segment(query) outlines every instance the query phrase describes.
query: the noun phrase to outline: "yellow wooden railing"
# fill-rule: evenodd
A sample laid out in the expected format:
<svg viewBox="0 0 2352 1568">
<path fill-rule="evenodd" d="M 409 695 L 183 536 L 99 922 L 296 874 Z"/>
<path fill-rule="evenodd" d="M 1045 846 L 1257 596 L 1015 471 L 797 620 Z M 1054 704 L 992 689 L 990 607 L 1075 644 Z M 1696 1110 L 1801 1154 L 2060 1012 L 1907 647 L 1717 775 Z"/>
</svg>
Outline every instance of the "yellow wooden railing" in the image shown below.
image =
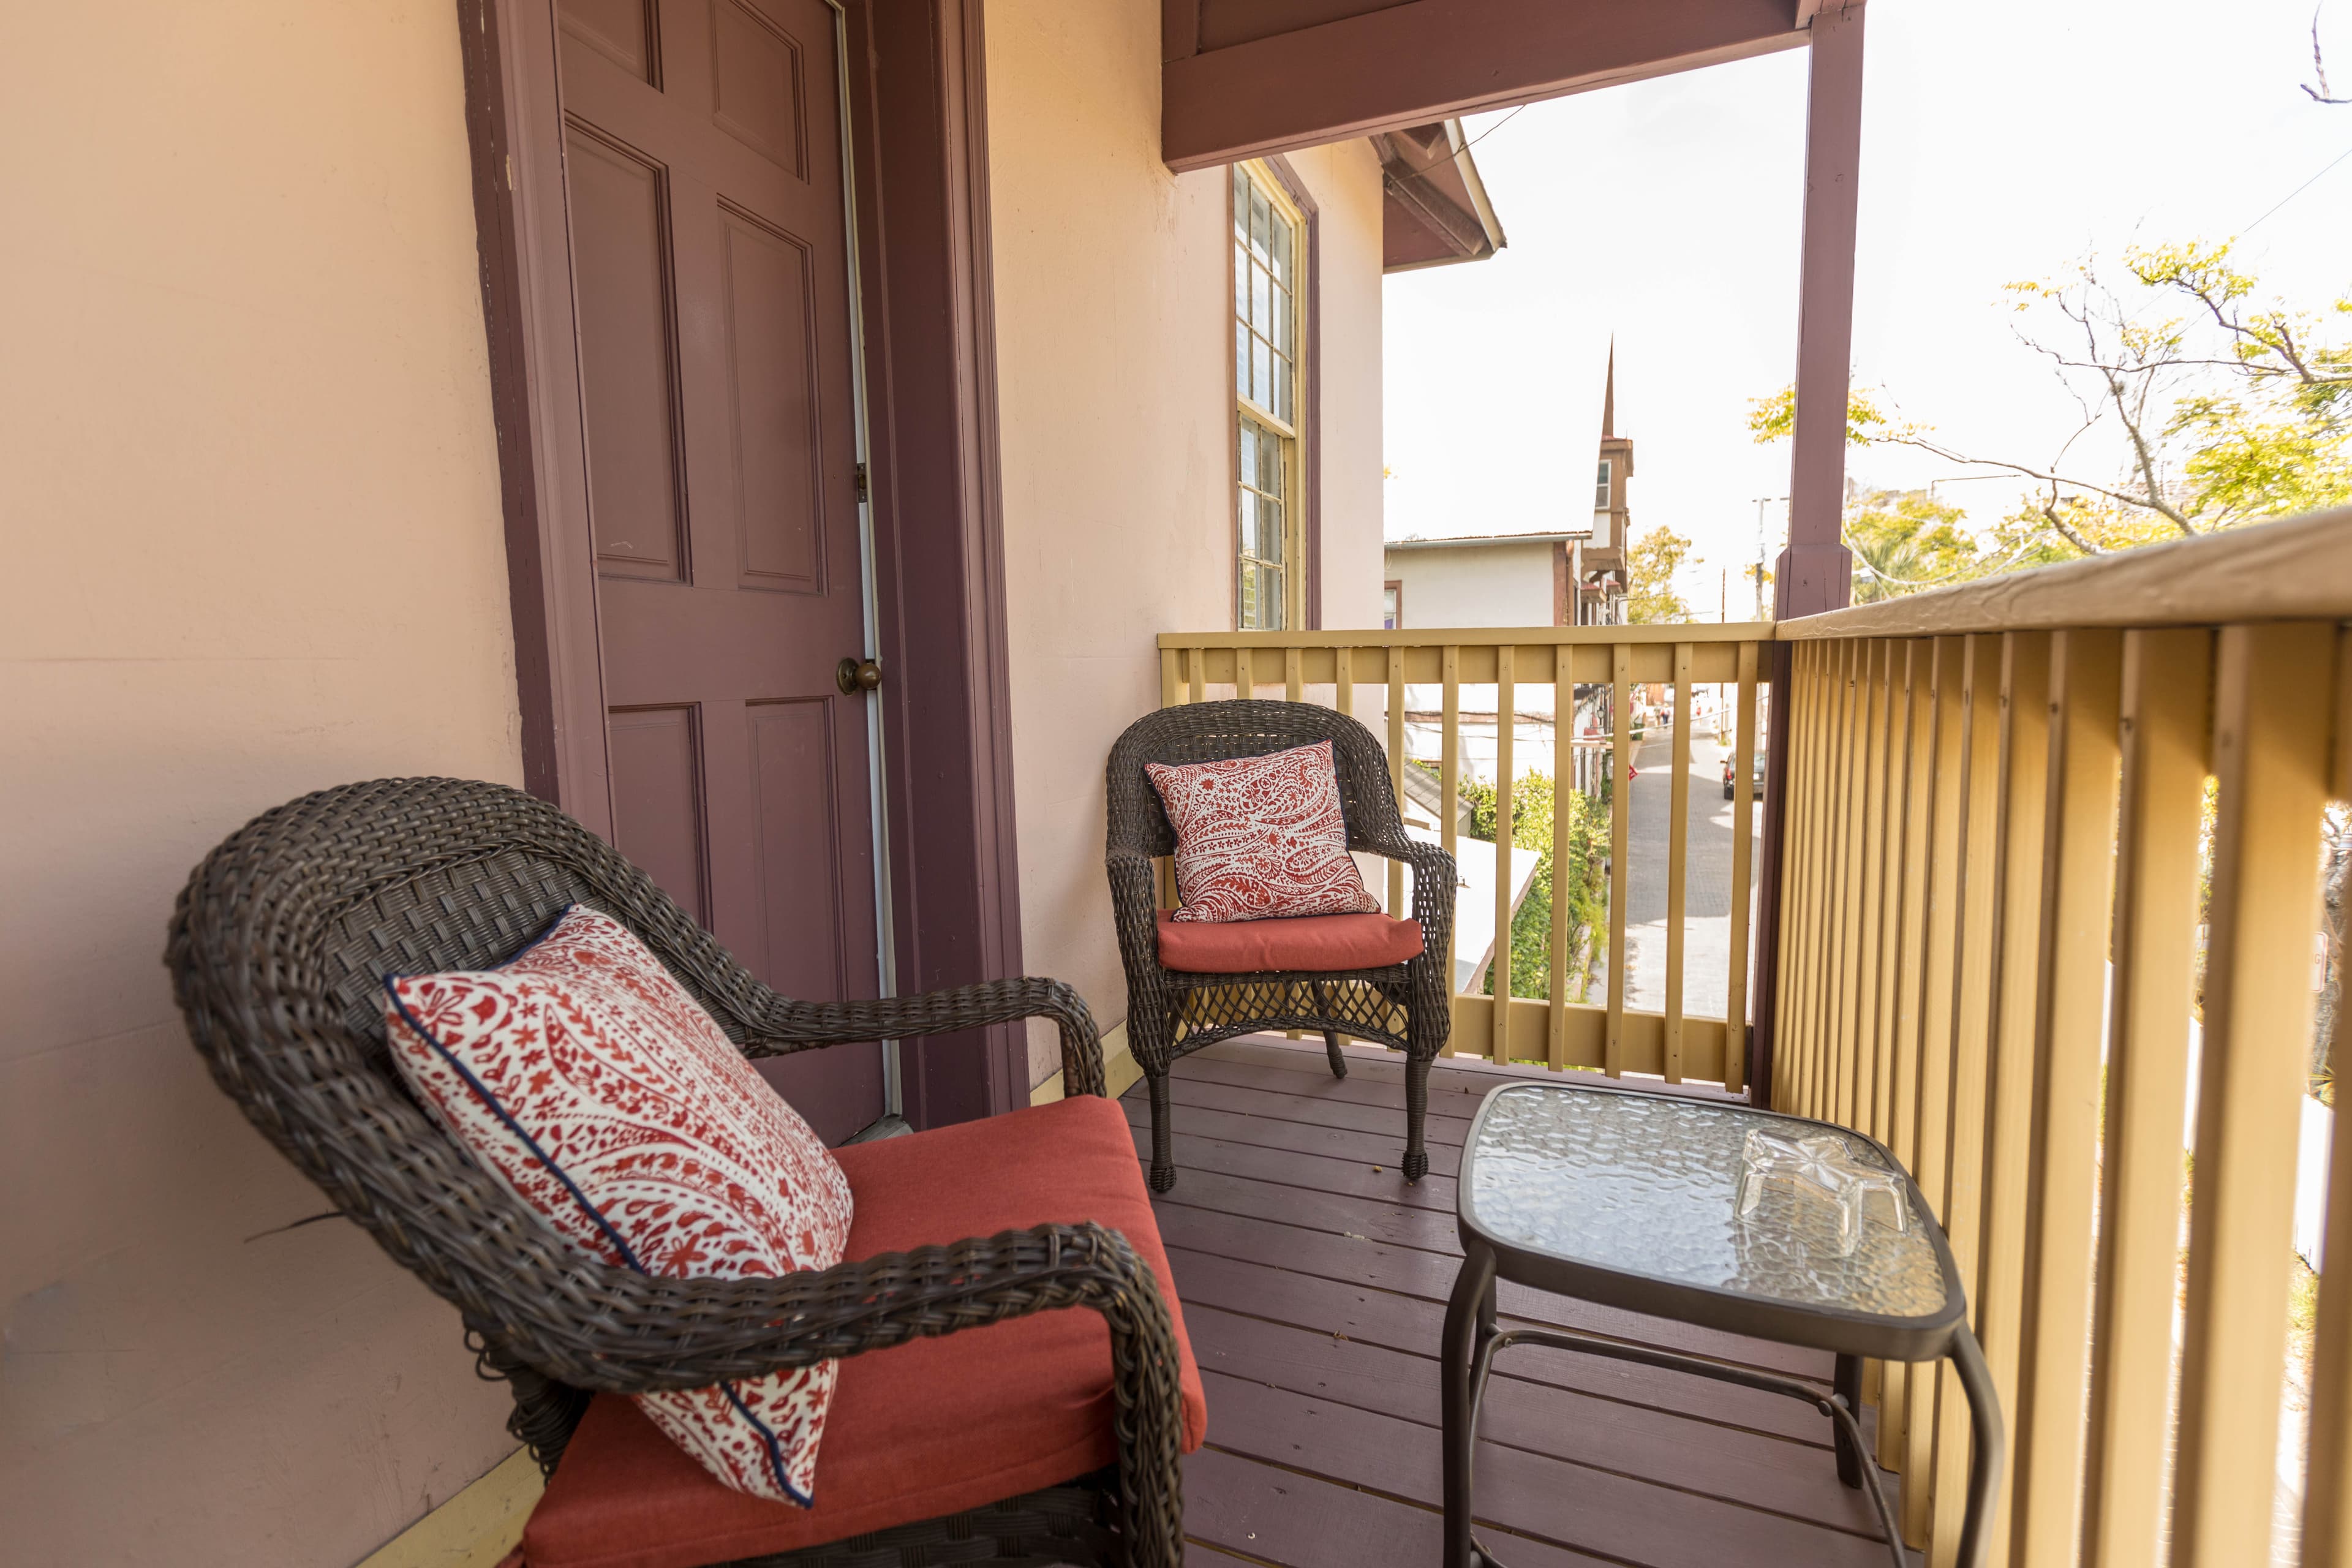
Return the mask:
<svg viewBox="0 0 2352 1568">
<path fill-rule="evenodd" d="M 2268 1562 L 2280 1473 L 2302 1476 L 2302 1563 L 2352 1564 L 2352 1140 L 2335 1140 L 2306 1462 L 2280 1449 L 2300 1106 L 2310 1052 L 2324 808 L 2352 784 L 2352 510 L 1780 624 L 1792 653 L 1771 1103 L 1860 1129 L 1890 1143 L 1936 1205 L 1969 1288 L 1973 1320 L 2008 1416 L 2013 1448 L 1993 1561 L 2028 1568 L 2242 1568 Z M 1875 1379 L 1880 1462 L 1905 1473 L 1905 1531 L 1934 1568 L 1953 1561 L 1968 1451 L 1966 1411 L 1948 1371 L 1887 1366 Z M 2194 1071 L 2193 1168 L 2181 1143 Z M 2191 1068 L 2191 1022 L 2202 1013 L 2201 1058 Z"/>
<path fill-rule="evenodd" d="M 1757 745 L 1759 653 L 1769 625 L 1549 627 L 1384 632 L 1166 634 L 1160 637 L 1162 706 L 1250 694 L 1324 702 L 1353 716 L 1361 703 L 1384 731 L 1393 785 L 1402 800 L 1408 688 L 1441 690 L 1440 798 L 1453 803 L 1461 777 L 1462 689 L 1493 688 L 1497 726 L 1494 989 L 1497 995 L 1456 994 L 1450 1054 L 1710 1082 L 1742 1089 L 1747 1048 L 1751 847 L 1756 811 L 1750 763 Z M 1631 807 L 1612 811 L 1606 1005 L 1570 1001 L 1568 900 L 1554 897 L 1547 997 L 1508 999 L 1513 914 L 1512 815 L 1517 695 L 1530 685 L 1549 687 L 1555 718 L 1555 758 L 1567 757 L 1575 686 L 1610 684 L 1616 736 L 1630 735 L 1634 685 L 1672 684 L 1675 768 L 1669 842 L 1666 980 L 1662 1011 L 1628 1008 L 1625 963 Z M 1710 683 L 1738 689 L 1727 1016 L 1686 1016 L 1683 1006 L 1692 689 Z M 1439 812 L 1442 846 L 1458 858 L 1484 848 L 1461 845 L 1455 810 Z M 1630 747 L 1612 747 L 1613 801 L 1627 804 Z M 1405 912 L 1404 866 L 1391 862 L 1386 900 L 1392 915 Z M 1554 867 L 1570 863 L 1566 803 L 1554 816 Z"/>
</svg>

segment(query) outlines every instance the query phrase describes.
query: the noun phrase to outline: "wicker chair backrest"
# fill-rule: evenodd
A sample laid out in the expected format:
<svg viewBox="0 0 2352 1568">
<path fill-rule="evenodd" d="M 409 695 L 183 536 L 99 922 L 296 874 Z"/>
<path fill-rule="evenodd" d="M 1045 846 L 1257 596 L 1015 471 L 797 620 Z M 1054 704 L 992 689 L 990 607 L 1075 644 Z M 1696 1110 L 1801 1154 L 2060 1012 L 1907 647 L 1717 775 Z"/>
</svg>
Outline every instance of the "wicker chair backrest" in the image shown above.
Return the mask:
<svg viewBox="0 0 2352 1568">
<path fill-rule="evenodd" d="M 604 1266 L 572 1253 L 549 1226 L 425 1117 L 392 1068 L 379 1015 L 384 974 L 494 964 L 514 955 L 574 901 L 597 908 L 631 928 L 737 1038 L 742 1037 L 758 984 L 642 872 L 557 808 L 512 788 L 474 781 L 408 778 L 326 789 L 264 814 L 228 837 L 193 872 L 174 911 L 166 959 L 191 1035 L 217 1083 L 281 1151 L 401 1263 L 460 1308 L 470 1326 L 525 1346 L 548 1335 L 568 1339 L 598 1313 Z"/>
<path fill-rule="evenodd" d="M 1176 838 L 1159 795 L 1143 768 L 1145 763 L 1182 764 L 1261 755 L 1329 740 L 1350 848 L 1371 848 L 1376 838 L 1391 843 L 1402 831 L 1386 754 L 1369 729 L 1347 714 L 1305 703 L 1252 700 L 1230 700 L 1163 708 L 1132 723 L 1113 745 L 1107 766 L 1108 848 L 1158 857 L 1173 853 Z"/>
</svg>

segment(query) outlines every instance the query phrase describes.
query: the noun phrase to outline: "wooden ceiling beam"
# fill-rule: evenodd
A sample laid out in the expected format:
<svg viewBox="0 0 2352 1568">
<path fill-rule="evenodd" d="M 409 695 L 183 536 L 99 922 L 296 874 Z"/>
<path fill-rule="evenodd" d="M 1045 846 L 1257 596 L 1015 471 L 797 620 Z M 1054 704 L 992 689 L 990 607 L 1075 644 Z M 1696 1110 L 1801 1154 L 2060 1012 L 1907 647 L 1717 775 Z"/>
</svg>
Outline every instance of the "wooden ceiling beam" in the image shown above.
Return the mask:
<svg viewBox="0 0 2352 1568">
<path fill-rule="evenodd" d="M 1797 47 L 1809 40 L 1797 17 L 1797 0 L 1411 0 L 1368 13 L 1222 48 L 1171 57 L 1163 66 L 1162 159 L 1175 172 L 1202 168 Z M 1162 39 L 1172 56 L 1198 37 L 1198 0 L 1162 0 L 1181 16 Z"/>
</svg>

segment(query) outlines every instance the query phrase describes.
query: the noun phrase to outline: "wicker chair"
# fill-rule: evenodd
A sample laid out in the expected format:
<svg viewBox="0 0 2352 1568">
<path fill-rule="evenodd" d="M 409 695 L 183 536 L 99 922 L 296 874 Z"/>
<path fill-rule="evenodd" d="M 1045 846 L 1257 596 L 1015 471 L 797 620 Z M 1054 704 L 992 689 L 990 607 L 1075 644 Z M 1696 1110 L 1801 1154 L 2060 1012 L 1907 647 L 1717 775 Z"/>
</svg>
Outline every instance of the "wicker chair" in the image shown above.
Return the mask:
<svg viewBox="0 0 2352 1568">
<path fill-rule="evenodd" d="M 848 1042 L 925 1036 L 1042 1016 L 1058 1024 L 1068 1091 L 1101 1095 L 1104 1079 L 1094 1024 L 1077 994 L 1057 981 L 1019 978 L 901 999 L 817 1005 L 791 1001 L 763 987 L 636 868 L 553 806 L 501 785 L 422 778 L 327 789 L 268 813 L 230 837 L 194 870 L 177 904 L 166 957 L 191 1033 L 218 1084 L 273 1142 L 397 1261 L 458 1308 L 485 1373 L 509 1382 L 515 1405 L 509 1426 L 551 1473 L 595 1389 L 626 1393 L 699 1387 L 1069 1307 L 1098 1312 L 1109 1326 L 1118 1462 L 1112 1469 L 960 1515 L 904 1524 L 845 1542 L 741 1560 L 764 1565 L 946 1562 L 1102 1563 L 1171 1568 L 1181 1562 L 1179 1363 L 1168 1305 L 1124 1236 L 1094 1224 L 1044 1225 L 770 1279 L 651 1279 L 578 1255 L 425 1116 L 393 1071 L 377 1012 L 384 973 L 489 964 L 514 953 L 572 902 L 598 908 L 633 929 L 752 1058 Z"/>
<path fill-rule="evenodd" d="M 1407 1145 L 1402 1170 L 1416 1183 L 1428 1170 L 1423 1137 L 1429 1065 L 1449 1037 L 1451 975 L 1446 974 L 1456 879 L 1452 856 L 1404 834 L 1390 776 L 1388 759 L 1370 731 L 1348 715 L 1302 703 L 1239 700 L 1171 706 L 1135 722 L 1115 742 L 1107 767 L 1108 820 L 1107 866 L 1129 996 L 1129 1041 L 1149 1080 L 1153 1131 L 1150 1185 L 1163 1193 L 1174 1185 L 1168 1076 L 1175 1059 L 1218 1040 L 1265 1029 L 1321 1031 L 1334 1077 L 1347 1076 L 1339 1034 L 1398 1047 L 1406 1053 Z M 1413 916 L 1422 928 L 1423 950 L 1408 962 L 1373 968 L 1297 973 L 1202 973 L 1170 970 L 1160 960 L 1153 860 L 1174 852 L 1175 835 L 1145 763 L 1183 764 L 1263 754 L 1330 741 L 1349 847 L 1407 862 L 1413 868 Z"/>
</svg>

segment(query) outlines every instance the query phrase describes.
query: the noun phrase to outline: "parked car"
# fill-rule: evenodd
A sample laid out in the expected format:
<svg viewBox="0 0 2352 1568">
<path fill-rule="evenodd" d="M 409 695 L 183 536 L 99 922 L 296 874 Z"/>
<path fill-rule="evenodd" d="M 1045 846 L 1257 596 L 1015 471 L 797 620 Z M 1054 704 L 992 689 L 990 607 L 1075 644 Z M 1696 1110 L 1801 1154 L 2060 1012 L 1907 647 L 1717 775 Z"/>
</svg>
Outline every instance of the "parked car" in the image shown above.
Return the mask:
<svg viewBox="0 0 2352 1568">
<path fill-rule="evenodd" d="M 1755 798 L 1760 799 L 1763 792 L 1765 773 L 1765 752 L 1760 743 L 1755 751 L 1752 761 L 1751 778 L 1752 793 Z M 1722 763 L 1722 778 L 1724 799 L 1730 800 L 1736 796 L 1735 773 L 1736 753 L 1727 753 Z"/>
</svg>

